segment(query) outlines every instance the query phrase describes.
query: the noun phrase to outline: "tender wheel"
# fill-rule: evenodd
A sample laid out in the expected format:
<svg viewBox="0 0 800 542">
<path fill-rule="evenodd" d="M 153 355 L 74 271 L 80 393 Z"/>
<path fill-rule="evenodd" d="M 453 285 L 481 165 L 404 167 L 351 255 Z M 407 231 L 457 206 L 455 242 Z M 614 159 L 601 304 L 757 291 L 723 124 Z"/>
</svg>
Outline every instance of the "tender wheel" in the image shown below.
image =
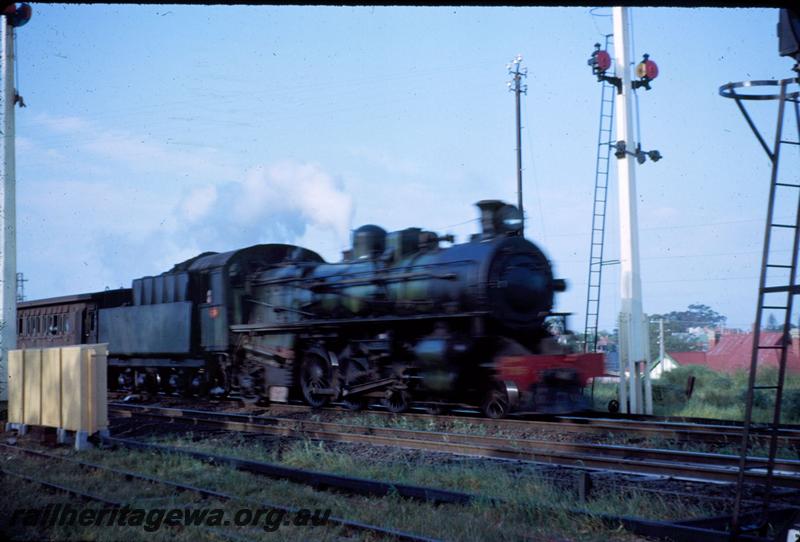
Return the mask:
<svg viewBox="0 0 800 542">
<path fill-rule="evenodd" d="M 187 369 L 180 369 L 175 375 L 173 382 L 174 387 L 180 396 L 186 398 L 192 397 L 191 381 L 194 375 L 192 370 Z"/>
<path fill-rule="evenodd" d="M 331 398 L 331 394 L 320 394 L 317 390 L 330 389 L 332 384 L 331 372 L 326 360 L 315 354 L 306 354 L 305 358 L 302 364 L 300 374 L 300 380 L 301 390 L 305 400 L 311 406 L 315 408 L 320 408 L 328 404 Z"/>
<path fill-rule="evenodd" d="M 619 402 L 615 399 L 611 399 L 613 400 L 610 400 L 607 407 L 609 412 L 611 413 L 615 413 L 619 412 L 620 407 Z"/>
<path fill-rule="evenodd" d="M 159 383 L 157 372 L 153 370 L 145 370 L 141 372 L 137 372 L 136 377 L 136 387 L 135 391 L 151 395 L 158 395 Z"/>
<path fill-rule="evenodd" d="M 505 417 L 509 411 L 510 405 L 507 393 L 503 390 L 502 390 L 496 388 L 489 391 L 481 407 L 481 410 L 486 417 L 493 419 L 497 419 Z"/>
<path fill-rule="evenodd" d="M 410 396 L 406 390 L 398 390 L 388 390 L 386 396 L 381 401 L 382 405 L 389 411 L 393 413 L 402 413 L 408 410 L 410 406 Z"/>
</svg>

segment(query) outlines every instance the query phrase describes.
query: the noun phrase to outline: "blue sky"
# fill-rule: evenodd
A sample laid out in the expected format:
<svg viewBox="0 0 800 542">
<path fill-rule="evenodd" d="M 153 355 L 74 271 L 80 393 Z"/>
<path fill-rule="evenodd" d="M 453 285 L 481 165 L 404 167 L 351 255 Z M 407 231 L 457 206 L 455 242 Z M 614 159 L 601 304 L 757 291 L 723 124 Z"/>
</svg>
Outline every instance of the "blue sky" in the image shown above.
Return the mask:
<svg viewBox="0 0 800 542">
<path fill-rule="evenodd" d="M 18 30 L 18 87 L 28 107 L 17 112 L 18 268 L 27 276 L 26 297 L 36 298 L 129 285 L 132 278 L 166 271 L 172 264 L 206 250 L 222 251 L 263 242 L 290 242 L 309 247 L 334 262 L 349 243 L 349 230 L 369 222 L 392 230 L 416 225 L 465 238 L 477 229 L 475 202 L 489 197 L 515 201 L 514 101 L 506 86 L 506 64 L 519 53 L 529 69 L 528 94 L 523 100 L 523 158 L 527 235 L 544 249 L 570 289 L 558 299 L 558 310 L 575 312 L 574 329 L 583 325 L 600 88 L 586 64 L 594 43 L 611 30 L 610 9 L 568 8 L 487 8 L 35 5 L 32 21 Z M 777 55 L 777 9 L 639 8 L 633 11 L 636 54 L 649 53 L 662 72 L 650 92 L 640 92 L 640 118 L 643 148 L 660 150 L 665 159 L 638 167 L 644 309 L 650 314 L 684 309 L 690 303 L 705 303 L 728 317 L 732 326 L 748 327 L 753 319 L 770 165 L 732 101 L 717 96 L 718 85 L 732 81 L 789 77 L 792 62 Z M 611 328 L 618 309 L 617 269 L 609 266 L 604 283 L 601 326 Z M 775 106 L 754 103 L 755 115 L 771 140 Z M 610 206 L 608 258 L 617 257 L 616 205 Z"/>
</svg>

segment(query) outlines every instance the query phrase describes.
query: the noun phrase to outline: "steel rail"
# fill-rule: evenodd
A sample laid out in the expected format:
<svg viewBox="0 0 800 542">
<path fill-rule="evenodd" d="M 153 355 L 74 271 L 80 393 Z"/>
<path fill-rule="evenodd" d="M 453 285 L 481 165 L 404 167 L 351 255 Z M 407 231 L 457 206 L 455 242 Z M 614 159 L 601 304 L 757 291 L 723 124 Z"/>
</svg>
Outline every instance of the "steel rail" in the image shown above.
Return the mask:
<svg viewBox="0 0 800 542">
<path fill-rule="evenodd" d="M 34 484 L 79 498 L 86 501 L 92 501 L 101 503 L 110 508 L 123 508 L 126 504 L 77 489 L 58 484 L 5 469 L 0 469 L 0 474 L 13 476 Z M 218 528 L 202 527 L 205 531 L 220 535 L 224 538 L 237 541 L 246 540 L 251 540 L 234 535 Z"/>
<path fill-rule="evenodd" d="M 318 488 L 328 489 L 356 494 L 377 496 L 384 495 L 389 491 L 414 487 L 388 482 L 383 482 L 291 468 L 262 462 L 212 454 L 181 448 L 152 444 L 134 440 L 109 437 L 104 439 L 106 443 L 131 449 L 169 454 L 177 454 L 217 465 L 225 465 L 244 471 L 273 478 L 284 479 Z M 616 516 L 573 509 L 557 509 L 572 515 L 599 519 L 612 530 L 621 526 L 635 534 L 679 542 L 716 542 L 727 536 L 724 526 L 720 526 L 720 518 L 699 518 L 685 522 L 658 521 L 626 516 Z M 480 496 L 463 492 L 416 487 L 410 497 L 417 500 L 431 500 L 425 497 L 430 492 L 437 492 L 439 498 L 446 494 L 450 495 L 448 502 L 455 504 L 467 504 L 477 499 L 500 505 L 510 503 L 506 499 Z M 788 507 L 773 510 L 778 515 L 796 512 L 796 508 Z M 750 535 L 740 539 L 753 542 L 765 542 L 768 540 Z M 544 505 L 537 507 L 547 511 L 557 511 L 556 507 Z"/>
<path fill-rule="evenodd" d="M 710 501 L 727 502 L 732 502 L 732 498 L 714 495 L 707 495 L 677 491 L 669 489 L 667 490 L 653 488 L 641 487 L 635 484 L 628 484 L 615 482 L 613 487 L 633 490 L 641 492 L 657 494 L 669 498 L 681 498 Z M 208 432 L 214 434 L 223 434 L 230 431 L 222 428 L 216 429 L 208 429 Z M 557 476 L 549 476 L 543 473 L 538 476 L 544 480 L 553 481 L 560 478 Z M 789 490 L 792 495 L 797 494 L 800 498 L 800 490 Z M 748 504 L 758 505 L 760 501 L 754 501 L 746 500 Z M 179 421 L 177 418 L 172 421 Z"/>
<path fill-rule="evenodd" d="M 741 423 L 733 420 L 632 415 L 615 415 L 607 413 L 596 413 L 592 415 L 558 415 L 527 413 L 513 414 L 511 418 L 490 420 L 477 413 L 465 412 L 459 415 L 442 415 L 413 412 L 402 413 L 404 418 L 427 420 L 438 423 L 469 423 L 501 429 L 540 429 L 546 431 L 601 435 L 605 436 L 616 433 L 625 433 L 680 442 L 702 442 L 712 444 L 740 443 L 742 438 Z M 285 404 L 278 403 L 267 406 L 271 411 L 308 412 L 340 412 L 345 415 L 353 414 L 334 405 L 315 410 L 308 405 L 291 403 Z M 783 424 L 778 434 L 780 444 L 800 449 L 800 425 Z M 769 434 L 767 429 L 756 428 L 751 434 L 752 441 L 768 444 Z M 398 416 L 381 409 L 371 409 L 365 412 L 370 414 Z M 242 404 L 242 400 L 234 398 L 223 398 L 214 403 L 225 402 Z"/>
<path fill-rule="evenodd" d="M 193 421 L 231 422 L 231 430 L 246 430 L 250 424 L 261 426 L 278 427 L 287 426 L 291 429 L 308 433 L 313 432 L 330 432 L 368 435 L 372 437 L 406 438 L 410 439 L 470 445 L 475 444 L 500 448 L 511 447 L 515 450 L 541 451 L 545 449 L 575 451 L 629 458 L 641 456 L 650 459 L 661 459 L 718 465 L 722 463 L 736 466 L 737 458 L 731 455 L 656 449 L 652 448 L 631 448 L 627 446 L 583 443 L 569 443 L 532 439 L 522 439 L 430 431 L 358 425 L 333 422 L 322 422 L 278 417 L 207 411 L 169 407 L 158 407 L 134 405 L 119 406 L 114 404 L 111 408 L 118 408 L 124 411 L 151 413 Z M 792 472 L 800 472 L 800 461 L 788 460 L 780 460 L 783 469 Z M 759 465 L 759 458 L 753 458 L 754 464 Z"/>
<path fill-rule="evenodd" d="M 517 417 L 494 420 L 474 415 L 438 415 L 409 412 L 401 415 L 413 419 L 429 420 L 440 423 L 464 422 L 499 428 L 522 429 L 542 429 L 550 431 L 607 435 L 611 433 L 622 432 L 685 442 L 730 443 L 740 443 L 742 435 L 740 426 L 734 425 L 723 420 L 706 420 L 702 423 L 672 419 L 657 420 L 643 419 L 634 419 L 599 416 L 576 416 L 533 414 L 521 414 Z M 779 440 L 785 445 L 800 447 L 800 429 L 796 426 L 784 426 L 780 432 Z M 303 411 L 313 412 L 312 408 L 306 405 L 284 404 L 269 405 L 270 410 Z M 769 437 L 765 430 L 757 430 L 752 436 L 754 440 L 767 442 Z M 389 415 L 393 414 L 380 410 L 368 410 L 368 414 Z M 338 409 L 330 408 L 325 411 L 335 411 Z"/>
<path fill-rule="evenodd" d="M 50 482 L 36 478 L 20 473 L 8 470 L 0 467 L 0 473 L 4 475 L 10 475 L 47 488 L 76 497 L 82 500 L 86 500 L 98 502 L 111 507 L 123 507 L 124 503 L 99 496 L 95 494 L 68 487 L 63 485 Z"/>
<path fill-rule="evenodd" d="M 198 425 L 208 425 L 233 431 L 262 433 L 296 438 L 306 437 L 327 441 L 374 444 L 493 458 L 541 462 L 570 466 L 585 466 L 622 471 L 675 476 L 716 481 L 731 481 L 736 479 L 737 457 L 732 455 L 640 448 L 610 445 L 554 442 L 539 440 L 516 440 L 505 438 L 366 426 L 360 426 L 272 417 L 260 417 L 238 414 L 128 405 L 124 406 L 114 405 L 110 409 L 130 417 L 137 416 Z M 776 480 L 781 486 L 800 489 L 800 460 L 779 460 L 776 464 L 779 471 Z M 758 482 L 764 477 L 760 470 L 746 472 L 749 481 Z M 753 457 L 751 463 L 759 468 L 767 460 Z"/>
<path fill-rule="evenodd" d="M 669 498 L 674 497 L 709 501 L 732 502 L 731 498 L 713 495 L 707 495 L 677 491 L 669 489 L 667 490 L 652 488 L 641 487 L 635 484 L 628 484 L 615 482 L 614 487 L 628 489 L 649 493 L 657 494 Z M 206 434 L 224 434 L 230 431 L 223 428 L 210 429 L 210 428 L 206 430 Z M 549 476 L 544 473 L 540 473 L 539 477 L 545 480 L 552 481 L 559 479 L 559 476 Z M 797 494 L 800 498 L 800 490 L 788 490 L 792 495 Z M 748 499 L 747 503 L 757 505 L 761 501 L 749 501 Z M 155 425 L 159 422 L 155 421 L 149 425 Z M 177 418 L 170 421 L 178 421 Z"/>
<path fill-rule="evenodd" d="M 154 477 L 140 473 L 77 460 L 28 448 L 0 443 L 0 447 L 13 452 L 21 452 L 25 454 L 48 459 L 53 459 L 77 465 L 79 467 L 123 477 L 127 480 L 134 479 L 145 482 L 174 488 L 183 491 L 198 493 L 204 497 L 216 498 L 220 500 L 239 502 L 263 508 L 274 509 L 293 514 L 299 511 L 299 508 L 263 501 L 259 501 L 210 489 Z M 325 523 L 330 523 L 353 530 L 370 532 L 409 542 L 435 542 L 436 539 L 394 529 L 376 526 L 335 516 L 329 516 Z M 121 507 L 122 503 L 108 500 L 108 504 Z M 100 497 L 90 496 L 93 500 L 104 499 Z"/>
</svg>

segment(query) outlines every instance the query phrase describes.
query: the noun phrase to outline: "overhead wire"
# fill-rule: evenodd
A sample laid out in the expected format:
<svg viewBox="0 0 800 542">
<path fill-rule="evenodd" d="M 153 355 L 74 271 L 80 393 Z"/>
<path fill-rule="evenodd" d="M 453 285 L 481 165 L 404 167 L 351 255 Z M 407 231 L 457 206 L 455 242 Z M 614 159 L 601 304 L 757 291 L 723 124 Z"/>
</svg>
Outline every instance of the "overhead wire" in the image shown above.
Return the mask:
<svg viewBox="0 0 800 542">
<path fill-rule="evenodd" d="M 264 110 L 255 103 L 267 100 L 284 105 L 290 100 L 299 101 L 305 98 L 317 98 L 322 94 L 337 103 L 336 96 L 350 96 L 359 88 L 373 89 L 376 82 L 375 76 L 365 76 L 347 80 L 333 81 L 327 80 L 318 83 L 242 90 L 226 87 L 224 99 L 220 95 L 212 94 L 170 101 L 154 100 L 149 103 L 118 107 L 106 111 L 83 116 L 87 120 L 112 120 L 130 115 L 138 115 L 152 111 L 158 115 L 161 120 L 165 118 L 162 114 L 165 109 L 173 109 L 177 106 L 187 106 L 196 110 L 203 108 L 202 113 L 208 113 L 208 105 L 226 108 L 224 115 L 230 117 L 231 105 L 234 104 L 245 114 Z M 484 69 L 494 65 L 495 61 L 490 62 L 486 60 L 467 64 L 407 73 L 398 73 L 391 75 L 384 75 L 379 78 L 381 82 L 395 82 L 400 80 L 429 79 L 440 74 L 470 70 Z M 293 109 L 290 115 L 296 115 L 297 110 Z M 246 108 L 243 103 L 249 104 Z"/>
<path fill-rule="evenodd" d="M 606 9 L 603 7 L 594 7 L 589 10 L 590 15 L 594 18 L 591 19 L 596 30 L 601 36 L 605 37 L 609 32 L 602 32 L 598 26 L 596 21 L 594 17 L 604 18 L 608 18 L 613 16 L 610 14 L 601 14 L 595 13 L 596 10 L 601 9 Z"/>
<path fill-rule="evenodd" d="M 547 233 L 545 223 L 542 203 L 542 199 L 540 195 L 539 188 L 537 180 L 538 176 L 536 173 L 534 156 L 533 151 L 533 139 L 528 126 L 532 124 L 530 116 L 530 110 L 526 99 L 523 103 L 525 110 L 526 123 L 525 128 L 527 136 L 528 146 L 528 150 L 533 188 L 534 188 L 535 196 L 539 212 L 539 219 L 542 235 L 542 239 L 546 245 L 547 241 Z"/>
<path fill-rule="evenodd" d="M 200 97 L 196 96 L 190 99 L 156 103 L 116 109 L 103 113 L 80 117 L 91 122 L 121 118 L 131 115 L 140 116 L 151 111 L 159 113 L 159 117 L 147 122 L 148 128 L 157 125 L 171 124 L 176 120 L 185 120 L 194 123 L 231 124 L 231 101 L 237 103 L 235 96 L 221 103 L 218 97 Z M 334 109 L 330 106 L 341 102 L 335 98 L 342 93 L 349 95 L 363 87 L 374 87 L 374 77 L 325 84 L 324 88 L 329 99 L 329 103 L 317 103 L 313 110 L 305 109 L 310 116 L 317 116 L 321 114 L 342 113 L 370 106 L 392 104 L 415 99 L 413 92 L 409 92 L 402 96 L 388 99 L 380 94 L 373 94 L 373 99 L 378 98 L 375 102 L 365 104 L 364 100 L 356 104 Z M 286 104 L 286 100 L 278 99 L 285 95 L 302 100 L 304 91 L 310 97 L 318 94 L 323 85 L 318 88 L 277 88 L 269 90 L 248 91 L 237 93 L 245 96 L 256 92 L 255 102 L 269 100 L 274 103 Z M 428 80 L 432 77 L 454 70 L 475 69 L 487 68 L 491 64 L 478 62 L 465 66 L 454 66 L 444 70 L 420 72 L 389 77 L 382 77 L 383 81 L 403 79 L 419 79 Z M 251 103 L 249 107 L 239 107 L 243 116 L 252 119 L 254 114 L 262 113 L 266 122 L 273 122 L 297 117 L 297 109 L 279 111 L 271 115 L 264 115 L 263 107 Z M 56 141 L 63 142 L 61 146 L 70 148 L 83 141 L 75 138 L 73 134 L 53 134 L 35 139 L 41 144 Z M 198 114 L 190 113 L 190 117 L 178 119 L 160 114 L 166 106 L 172 108 L 182 105 L 197 110 Z M 205 107 L 206 102 L 212 106 L 224 107 L 225 111 L 217 112 L 229 118 L 223 120 L 209 117 L 215 114 L 211 107 Z M 248 129 L 256 129 L 254 124 L 240 122 L 239 126 Z M 94 136 L 88 141 L 94 141 L 98 136 Z M 373 114 L 370 119 L 379 118 Z M 337 92 L 331 93 L 333 87 Z M 387 112 L 383 117 L 391 115 Z"/>
</svg>

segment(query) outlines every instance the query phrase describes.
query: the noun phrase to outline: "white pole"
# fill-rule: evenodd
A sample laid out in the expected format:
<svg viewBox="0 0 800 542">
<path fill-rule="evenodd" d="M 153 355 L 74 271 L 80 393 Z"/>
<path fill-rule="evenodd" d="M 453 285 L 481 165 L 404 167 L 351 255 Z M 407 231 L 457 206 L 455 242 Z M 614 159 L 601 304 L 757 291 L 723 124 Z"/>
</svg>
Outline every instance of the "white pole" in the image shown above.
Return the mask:
<svg viewBox="0 0 800 542">
<path fill-rule="evenodd" d="M 15 196 L 15 133 L 14 112 L 16 91 L 14 85 L 14 30 L 8 16 L 0 17 L 2 47 L 0 65 L 2 76 L 2 104 L 0 108 L 3 145 L 2 150 L 3 156 L 0 174 L 0 221 L 3 229 L 0 235 L 0 268 L 2 268 L 0 290 L 0 400 L 7 400 L 7 352 L 16 347 L 16 219 Z"/>
<path fill-rule="evenodd" d="M 628 377 L 626 374 L 626 370 L 625 360 L 628 358 L 626 353 L 628 346 L 627 335 L 625 334 L 628 328 L 624 322 L 626 316 L 622 312 L 619 316 L 618 329 L 618 338 L 619 342 L 618 347 L 619 375 L 619 398 L 620 412 L 623 413 L 629 412 L 628 393 Z"/>
<path fill-rule="evenodd" d="M 645 316 L 642 323 L 643 331 L 643 336 L 645 340 L 645 359 L 643 363 L 644 371 L 644 414 L 651 415 L 653 414 L 653 408 L 652 385 L 651 377 L 652 361 L 652 353 L 650 348 L 649 335 L 649 318 Z"/>
<path fill-rule="evenodd" d="M 627 359 L 619 361 L 627 364 L 631 377 L 636 373 L 635 362 L 644 360 L 645 354 L 641 322 L 643 318 L 640 271 L 639 266 L 637 200 L 633 157 L 628 154 L 617 160 L 619 205 L 621 314 L 626 316 L 621 319 L 621 323 L 628 326 L 627 333 L 621 333 L 620 337 L 627 337 Z M 616 127 L 617 139 L 625 142 L 627 149 L 632 152 L 637 148 L 634 140 L 632 100 L 631 71 L 629 64 L 631 57 L 628 15 L 626 7 L 613 7 L 613 21 L 616 69 L 617 76 L 621 78 L 621 91 L 616 98 Z M 634 388 L 637 378 L 630 378 L 630 412 L 642 413 L 639 395 Z"/>
</svg>

